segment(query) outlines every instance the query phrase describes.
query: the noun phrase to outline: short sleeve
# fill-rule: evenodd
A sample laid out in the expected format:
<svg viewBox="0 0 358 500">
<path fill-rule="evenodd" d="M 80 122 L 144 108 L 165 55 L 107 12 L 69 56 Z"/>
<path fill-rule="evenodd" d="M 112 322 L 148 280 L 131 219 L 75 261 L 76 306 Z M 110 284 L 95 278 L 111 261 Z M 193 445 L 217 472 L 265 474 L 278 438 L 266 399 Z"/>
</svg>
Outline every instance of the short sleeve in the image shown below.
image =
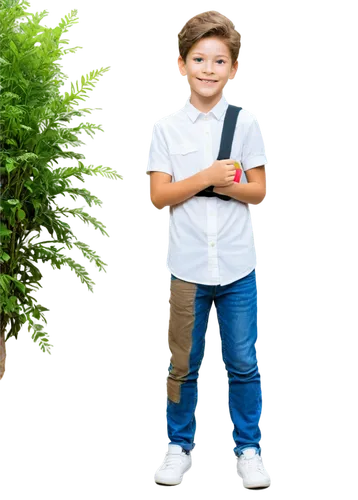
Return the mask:
<svg viewBox="0 0 358 500">
<path fill-rule="evenodd" d="M 150 145 L 149 158 L 146 172 L 149 176 L 150 171 L 158 171 L 173 175 L 168 149 L 163 132 L 162 131 L 157 123 L 155 123 L 153 129 L 151 147 Z"/>
<path fill-rule="evenodd" d="M 263 140 L 259 125 L 255 117 L 247 130 L 246 135 L 244 139 L 242 155 L 242 163 L 244 171 L 248 170 L 255 167 L 266 164 L 267 162 Z"/>
</svg>

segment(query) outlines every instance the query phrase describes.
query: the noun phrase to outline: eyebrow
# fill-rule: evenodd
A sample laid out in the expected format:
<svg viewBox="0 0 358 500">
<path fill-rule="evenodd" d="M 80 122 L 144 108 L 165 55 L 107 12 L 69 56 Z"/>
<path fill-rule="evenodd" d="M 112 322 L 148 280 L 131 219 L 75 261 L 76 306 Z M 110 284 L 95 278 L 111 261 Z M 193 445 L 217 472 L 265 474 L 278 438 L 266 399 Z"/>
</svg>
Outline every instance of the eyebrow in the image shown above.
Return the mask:
<svg viewBox="0 0 358 500">
<path fill-rule="evenodd" d="M 215 57 L 227 57 L 229 56 L 222 54 L 220 54 Z M 205 54 L 197 52 L 194 52 L 193 55 L 197 54 L 200 55 L 205 55 Z"/>
</svg>

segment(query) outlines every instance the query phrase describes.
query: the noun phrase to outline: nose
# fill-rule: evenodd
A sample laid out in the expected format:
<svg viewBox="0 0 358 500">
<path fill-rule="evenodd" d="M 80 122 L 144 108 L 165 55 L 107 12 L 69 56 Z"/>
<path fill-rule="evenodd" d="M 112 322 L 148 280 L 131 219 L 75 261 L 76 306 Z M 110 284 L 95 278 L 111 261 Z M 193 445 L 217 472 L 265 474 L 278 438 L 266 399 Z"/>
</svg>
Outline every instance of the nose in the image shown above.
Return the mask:
<svg viewBox="0 0 358 500">
<path fill-rule="evenodd" d="M 205 69 L 204 72 L 207 73 L 211 74 L 213 73 L 212 68 L 212 64 L 211 62 L 207 62 L 205 65 Z"/>
</svg>

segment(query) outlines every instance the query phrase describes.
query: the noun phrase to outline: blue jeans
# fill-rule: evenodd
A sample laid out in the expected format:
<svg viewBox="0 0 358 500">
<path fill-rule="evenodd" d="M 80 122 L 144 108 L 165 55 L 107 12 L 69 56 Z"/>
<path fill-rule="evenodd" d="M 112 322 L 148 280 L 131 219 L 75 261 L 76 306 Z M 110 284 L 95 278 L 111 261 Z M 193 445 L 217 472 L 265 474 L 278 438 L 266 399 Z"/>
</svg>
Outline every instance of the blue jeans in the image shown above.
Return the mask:
<svg viewBox="0 0 358 500">
<path fill-rule="evenodd" d="M 198 396 L 197 383 L 199 369 L 204 355 L 205 339 L 209 315 L 213 299 L 216 307 L 222 345 L 222 355 L 228 375 L 229 393 L 229 411 L 234 426 L 233 437 L 235 444 L 234 452 L 238 457 L 246 447 L 254 447 L 261 454 L 260 442 L 261 435 L 258 423 L 261 415 L 262 401 L 260 379 L 257 363 L 255 345 L 257 337 L 257 300 L 256 275 L 254 270 L 246 276 L 228 285 L 205 285 L 188 282 L 171 275 L 170 313 L 168 339 L 171 356 L 167 380 L 167 427 L 170 444 L 177 444 L 188 451 L 195 447 L 194 436 L 196 428 L 195 411 Z M 212 425 L 217 424 L 212 416 Z"/>
</svg>

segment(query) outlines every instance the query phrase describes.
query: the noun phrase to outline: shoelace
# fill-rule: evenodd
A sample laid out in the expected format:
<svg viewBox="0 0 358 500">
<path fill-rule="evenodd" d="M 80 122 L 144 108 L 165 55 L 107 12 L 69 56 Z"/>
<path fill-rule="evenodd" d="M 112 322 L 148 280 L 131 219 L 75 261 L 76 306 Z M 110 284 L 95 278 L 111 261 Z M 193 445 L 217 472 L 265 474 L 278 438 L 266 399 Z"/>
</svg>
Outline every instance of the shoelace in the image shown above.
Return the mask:
<svg viewBox="0 0 358 500">
<path fill-rule="evenodd" d="M 163 464 L 162 468 L 174 468 L 174 466 L 181 462 L 182 458 L 182 456 L 177 454 L 171 454 L 167 453 L 166 456 L 165 460 Z"/>
<path fill-rule="evenodd" d="M 259 471 L 264 473 L 264 469 L 262 461 L 262 458 L 260 457 L 261 456 L 257 454 L 253 457 L 249 458 L 244 458 L 244 462 L 247 466 L 249 468 L 256 467 Z"/>
</svg>

